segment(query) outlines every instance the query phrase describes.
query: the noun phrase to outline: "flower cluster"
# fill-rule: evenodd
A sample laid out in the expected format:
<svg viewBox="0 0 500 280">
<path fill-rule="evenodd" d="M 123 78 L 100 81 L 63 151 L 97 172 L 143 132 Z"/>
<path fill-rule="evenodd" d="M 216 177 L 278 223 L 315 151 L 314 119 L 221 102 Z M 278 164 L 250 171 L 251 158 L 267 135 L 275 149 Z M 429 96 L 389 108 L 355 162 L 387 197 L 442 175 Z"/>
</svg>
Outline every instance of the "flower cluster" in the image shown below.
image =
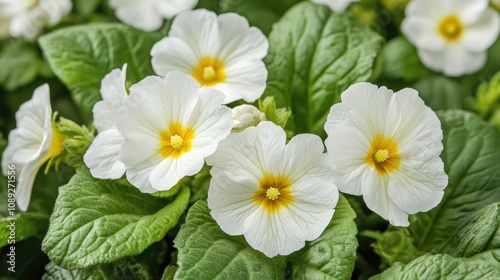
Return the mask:
<svg viewBox="0 0 500 280">
<path fill-rule="evenodd" d="M 229 103 L 243 100 L 249 103 L 261 98 L 266 87 L 267 71 L 263 61 L 268 52 L 268 42 L 261 30 L 250 26 L 246 19 L 234 13 L 220 15 L 204 10 L 182 12 L 174 18 L 168 35 L 154 45 L 150 52 L 155 73 L 128 87 L 126 64 L 103 77 L 100 90 L 102 99 L 93 106 L 94 125 L 98 134 L 82 158 L 94 178 L 119 179 L 125 175 L 127 180 L 144 194 L 170 190 L 184 177 L 197 175 L 205 164 L 212 167 L 207 201 L 213 218 L 224 232 L 230 235 L 243 235 L 250 246 L 270 257 L 290 254 L 304 247 L 306 241 L 316 240 L 331 222 L 341 192 L 354 195 L 362 195 L 367 207 L 395 226 L 409 226 L 408 216 L 435 208 L 442 199 L 448 180 L 441 158 L 443 134 L 436 114 L 426 106 L 415 90 L 406 88 L 396 92 L 368 83 L 355 83 L 342 93 L 341 102 L 332 106 L 324 128 L 328 136 L 325 142 L 315 134 L 299 134 L 288 138 L 284 128 L 288 115 L 282 111 L 279 125 L 270 121 L 263 111 L 247 103 L 231 109 Z M 421 26 L 427 0 L 416 0 L 408 6 L 408 17 L 402 25 L 411 40 L 417 42 L 424 63 L 429 63 L 431 68 L 454 76 L 477 70 L 484 59 L 474 59 L 474 65 L 467 60 L 483 54 L 493 41 L 490 37 L 476 44 L 470 42 L 482 39 L 481 30 L 498 25 L 498 19 L 478 0 L 468 8 L 459 7 L 444 16 L 438 8 L 430 16 L 438 26 Z M 18 203 L 21 210 L 27 210 L 34 179 L 40 166 L 63 153 L 67 136 L 56 130 L 56 116 L 52 114 L 48 85 L 36 89 L 31 100 L 23 104 L 16 115 L 17 127 L 9 136 L 9 145 L 2 157 L 2 170 L 5 174 L 9 164 L 16 164 L 21 169 L 18 190 Z M 197 1 L 186 1 L 182 5 L 174 1 L 117 1 L 110 1 L 120 19 L 142 29 L 151 30 L 159 28 L 163 20 L 193 7 Z M 352 1 L 344 1 L 334 9 L 342 10 Z M 155 14 L 147 19 L 140 18 L 145 14 Z M 426 40 L 420 41 L 420 36 L 430 36 Z"/>
</svg>

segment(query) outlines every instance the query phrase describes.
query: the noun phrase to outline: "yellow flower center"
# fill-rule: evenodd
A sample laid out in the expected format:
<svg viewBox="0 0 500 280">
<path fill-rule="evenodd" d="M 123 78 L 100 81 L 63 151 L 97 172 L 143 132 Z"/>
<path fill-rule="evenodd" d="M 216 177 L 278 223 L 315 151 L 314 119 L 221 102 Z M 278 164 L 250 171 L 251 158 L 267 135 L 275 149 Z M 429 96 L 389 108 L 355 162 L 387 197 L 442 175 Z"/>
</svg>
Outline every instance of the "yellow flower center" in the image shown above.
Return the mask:
<svg viewBox="0 0 500 280">
<path fill-rule="evenodd" d="M 390 138 L 385 138 L 379 135 L 377 135 L 372 139 L 369 150 L 365 158 L 365 163 L 375 168 L 375 169 L 379 175 L 385 175 L 398 169 L 401 159 L 401 157 L 399 153 L 397 144 Z"/>
<path fill-rule="evenodd" d="M 278 212 L 281 208 L 290 205 L 294 200 L 291 190 L 291 181 L 287 177 L 280 175 L 274 175 L 267 173 L 259 180 L 259 187 L 254 196 L 253 199 L 256 204 L 262 206 L 270 214 Z"/>
<path fill-rule="evenodd" d="M 450 41 L 457 41 L 462 36 L 464 29 L 464 28 L 461 21 L 457 16 L 453 15 L 449 15 L 441 20 L 438 25 L 438 31 L 439 33 L 445 40 Z"/>
<path fill-rule="evenodd" d="M 269 199 L 274 201 L 274 200 L 278 199 L 279 195 L 281 194 L 277 188 L 271 187 L 266 190 L 266 197 Z"/>
<path fill-rule="evenodd" d="M 215 58 L 209 57 L 204 57 L 199 61 L 198 65 L 193 68 L 192 72 L 192 76 L 197 80 L 200 85 L 205 86 L 212 86 L 225 81 L 226 79 L 226 75 L 224 69 L 224 65 L 222 61 Z"/>
<path fill-rule="evenodd" d="M 53 135 L 51 146 L 50 150 L 46 158 L 46 159 L 50 159 L 55 157 L 61 154 L 63 150 L 63 147 L 64 141 L 68 138 L 59 132 L 55 125 L 52 125 Z"/>
<path fill-rule="evenodd" d="M 165 158 L 178 158 L 183 154 L 191 150 L 192 146 L 192 140 L 195 134 L 193 129 L 189 127 L 183 127 L 182 124 L 176 122 L 170 124 L 168 128 L 160 133 L 160 146 L 159 151 L 161 155 Z"/>
</svg>

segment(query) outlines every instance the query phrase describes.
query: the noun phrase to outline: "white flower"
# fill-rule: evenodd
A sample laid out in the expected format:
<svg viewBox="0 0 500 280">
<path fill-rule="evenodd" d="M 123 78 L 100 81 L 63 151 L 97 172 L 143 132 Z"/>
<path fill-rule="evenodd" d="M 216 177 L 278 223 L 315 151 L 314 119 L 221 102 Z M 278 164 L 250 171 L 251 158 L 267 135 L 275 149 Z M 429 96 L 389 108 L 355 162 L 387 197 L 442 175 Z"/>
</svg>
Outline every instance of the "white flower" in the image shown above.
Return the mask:
<svg viewBox="0 0 500 280">
<path fill-rule="evenodd" d="M 347 8 L 352 2 L 357 2 L 361 0 L 310 0 L 314 3 L 320 4 L 324 4 L 328 6 L 332 11 L 337 12 L 344 12 Z"/>
<path fill-rule="evenodd" d="M 89 168 L 92 175 L 97 178 L 106 179 L 117 179 L 122 177 L 126 170 L 125 165 L 119 161 L 119 153 L 123 139 L 117 128 L 117 116 L 125 99 L 128 95 L 125 87 L 127 63 L 121 69 L 114 69 L 103 78 L 101 85 L 101 92 L 103 100 L 96 103 L 93 108 L 94 121 L 94 125 L 99 133 L 90 146 L 84 156 L 84 161 Z"/>
<path fill-rule="evenodd" d="M 35 90 L 32 99 L 21 105 L 16 115 L 17 128 L 10 132 L 8 140 L 8 145 L 2 156 L 2 171 L 4 175 L 7 175 L 9 165 L 14 165 L 17 173 L 16 199 L 18 206 L 21 211 L 26 211 L 30 201 L 33 184 L 38 171 L 45 162 L 61 153 L 63 149 L 63 143 L 66 138 L 55 130 L 52 121 L 52 111 L 50 103 L 50 96 L 49 87 L 46 83 Z"/>
<path fill-rule="evenodd" d="M 212 176 L 208 194 L 208 205 L 211 210 L 211 214 L 223 231 L 230 235 L 244 235 L 249 245 L 270 257 L 278 255 L 287 255 L 302 248 L 306 241 L 311 241 L 319 237 L 331 220 L 338 200 L 338 190 L 333 183 L 331 159 L 323 151 L 324 147 L 320 137 L 310 134 L 302 134 L 294 137 L 286 145 L 286 135 L 283 129 L 271 122 L 263 121 L 256 127 L 250 127 L 239 133 L 233 133 L 220 143 L 216 152 L 207 159 L 207 164 L 212 165 L 211 172 Z"/>
<path fill-rule="evenodd" d="M 189 77 L 179 72 L 171 72 L 164 79 L 156 76 L 149 76 L 130 88 L 130 94 L 125 101 L 118 120 L 118 129 L 125 139 L 120 152 L 120 160 L 127 166 L 127 177 L 129 181 L 143 192 L 151 192 L 167 190 L 174 186 L 182 177 L 197 174 L 203 166 L 205 157 L 214 153 L 219 142 L 229 134 L 233 124 L 231 110 L 225 106 L 221 106 L 224 96 L 218 91 L 206 88 L 202 89 Z"/>
<path fill-rule="evenodd" d="M 497 39 L 500 29 L 500 18 L 497 12 L 488 7 L 489 0 L 456 0 L 452 1 L 444 0 L 412 0 L 406 8 L 406 17 L 402 23 L 401 30 L 418 49 L 418 54 L 423 64 L 432 70 L 442 72 L 446 75 L 455 77 L 476 72 L 484 66 L 487 58 L 487 50 Z"/>
<path fill-rule="evenodd" d="M 428 211 L 438 205 L 442 198 L 448 180 L 443 163 L 439 156 L 443 149 L 441 124 L 436 115 L 419 97 L 415 90 L 407 88 L 395 93 L 384 87 L 379 88 L 375 85 L 368 83 L 358 83 L 348 88 L 341 96 L 342 102 L 332 107 L 325 126 L 328 137 L 325 142 L 329 155 L 333 158 L 338 175 L 336 183 L 340 191 L 355 195 L 361 195 L 369 208 L 396 226 L 409 226 L 408 215 Z"/>
<path fill-rule="evenodd" d="M 262 60 L 266 56 L 268 48 L 268 41 L 261 31 L 254 27 L 249 27 L 248 21 L 243 17 L 233 13 L 223 14 L 218 16 L 214 13 L 204 10 L 184 11 L 174 19 L 168 36 L 154 45 L 151 51 L 153 68 L 156 74 L 163 76 L 172 71 L 179 71 L 190 75 L 203 87 L 212 87 L 219 90 L 226 95 L 223 103 L 229 103 L 236 100 L 243 99 L 248 102 L 253 102 L 261 96 L 266 86 L 267 70 Z"/>
<path fill-rule="evenodd" d="M 161 27 L 165 19 L 170 19 L 185 10 L 193 9 L 197 4 L 199 0 L 110 0 L 109 4 L 115 11 L 117 18 L 121 20 L 121 21 L 134 27 L 148 32 L 157 30 Z"/>
<path fill-rule="evenodd" d="M 24 37 L 31 40 L 35 39 L 44 27 L 53 26 L 60 22 L 61 18 L 72 10 L 72 2 L 69 0 L 0 0 L 0 37 L 6 37 L 7 33 L 14 37 Z"/>
<path fill-rule="evenodd" d="M 233 119 L 233 123 L 234 121 L 232 132 L 238 132 L 242 131 L 246 128 L 251 126 L 255 126 L 262 121 L 266 120 L 266 115 L 254 106 L 246 104 L 242 104 L 244 105 L 237 106 L 232 109 Z"/>
</svg>

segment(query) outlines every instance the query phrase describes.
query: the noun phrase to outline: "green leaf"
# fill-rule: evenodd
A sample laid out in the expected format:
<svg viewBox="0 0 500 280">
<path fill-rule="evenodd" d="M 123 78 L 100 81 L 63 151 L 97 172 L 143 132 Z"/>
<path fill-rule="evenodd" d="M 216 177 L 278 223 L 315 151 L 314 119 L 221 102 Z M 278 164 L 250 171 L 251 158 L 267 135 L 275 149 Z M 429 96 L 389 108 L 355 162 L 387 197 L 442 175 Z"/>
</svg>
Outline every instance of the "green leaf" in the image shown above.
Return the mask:
<svg viewBox="0 0 500 280">
<path fill-rule="evenodd" d="M 331 222 L 319 238 L 311 242 L 306 242 L 306 246 L 298 252 L 291 255 L 288 259 L 292 264 L 292 275 L 294 279 L 350 279 L 356 259 L 356 250 L 358 243 L 356 238 L 357 230 L 354 220 L 356 215 L 345 198 L 341 195 Z"/>
<path fill-rule="evenodd" d="M 282 257 L 276 257 L 272 259 L 267 258 L 264 254 L 251 248 L 246 242 L 242 236 L 230 236 L 224 233 L 212 218 L 206 202 L 204 201 L 198 201 L 189 211 L 185 222 L 174 241 L 174 246 L 179 249 L 178 258 L 178 263 L 179 267 L 175 275 L 175 279 L 211 279 L 215 278 L 226 279 L 283 279 L 285 270 L 285 259 Z"/>
<path fill-rule="evenodd" d="M 127 81 L 134 83 L 154 73 L 151 66 L 151 58 L 149 52 L 153 45 L 160 39 L 160 35 L 156 33 L 148 33 L 120 24 L 87 24 L 83 26 L 78 26 L 61 29 L 43 36 L 39 40 L 40 45 L 52 69 L 58 78 L 69 88 L 76 103 L 84 112 L 90 115 L 94 103 L 101 99 L 100 86 L 102 78 L 113 69 L 122 67 L 124 63 L 128 63 L 127 74 Z"/>
<path fill-rule="evenodd" d="M 45 232 L 48 227 L 48 222 L 49 218 L 47 215 L 35 213 L 20 213 L 14 216 L 10 217 L 0 218 L 0 236 L 7 237 L 0 239 L 0 248 L 10 244 L 8 237 L 12 231 L 11 232 L 11 228 L 15 233 L 15 237 L 10 240 L 15 240 L 15 242 L 19 242 L 35 235 Z"/>
<path fill-rule="evenodd" d="M 461 225 L 468 215 L 491 203 L 500 201 L 500 132 L 493 126 L 485 122 L 476 115 L 462 111 L 454 110 L 439 113 L 438 115 L 441 121 L 444 135 L 444 150 L 441 156 L 445 165 L 445 171 L 449 177 L 449 182 L 442 200 L 438 206 L 431 211 L 414 215 L 408 228 L 415 242 L 416 248 L 423 251 L 430 251 L 446 242 Z"/>
<path fill-rule="evenodd" d="M 173 280 L 176 272 L 178 268 L 177 266 L 168 266 L 165 270 L 163 275 L 161 279 L 164 280 Z"/>
<path fill-rule="evenodd" d="M 98 6 L 101 2 L 101 0 L 74 0 L 75 11 L 79 14 L 80 14 L 86 17 L 90 16 L 97 8 Z"/>
<path fill-rule="evenodd" d="M 296 126 L 295 133 L 309 132 L 325 136 L 323 126 L 331 106 L 340 100 L 340 94 L 353 83 L 367 80 L 371 77 L 374 61 L 381 47 L 383 40 L 379 35 L 365 26 L 359 23 L 347 14 L 332 13 L 329 8 L 323 5 L 316 5 L 307 1 L 298 4 L 292 8 L 274 25 L 269 37 L 270 49 L 265 61 L 269 73 L 268 78 L 268 85 L 263 96 L 274 96 L 278 107 L 290 107 L 294 116 L 290 121 Z"/>
<path fill-rule="evenodd" d="M 174 227 L 187 206 L 189 198 L 189 188 L 184 188 L 171 204 L 166 200 L 142 193 L 135 188 L 117 181 L 101 180 L 94 179 L 87 169 L 81 168 L 68 184 L 60 188 L 59 193 L 50 222 L 50 226 L 41 248 L 55 264 L 67 269 L 84 268 L 98 264 L 109 263 L 124 257 L 139 254 L 153 243 L 163 238 L 168 230 Z"/>
<path fill-rule="evenodd" d="M 466 219 L 463 222 L 456 232 L 444 243 L 433 251 L 446 254 L 456 257 L 462 257 L 467 258 L 478 254 L 486 250 L 496 249 L 500 249 L 500 230 L 499 226 L 500 220 L 500 208 L 498 203 L 494 203 L 472 214 Z"/>
<path fill-rule="evenodd" d="M 466 98 L 472 96 L 473 91 L 473 87 L 471 87 L 466 83 L 439 75 L 434 75 L 423 78 L 411 87 L 414 88 L 419 92 L 419 96 L 424 100 L 425 104 L 434 110 L 449 109 L 462 109 L 466 107 Z"/>
<path fill-rule="evenodd" d="M 413 81 L 429 73 L 429 72 L 421 63 L 415 48 L 405 37 L 401 36 L 393 39 L 386 44 L 382 50 L 383 64 L 383 76 L 390 78 L 401 78 L 407 81 Z"/>
<path fill-rule="evenodd" d="M 34 45 L 16 40 L 7 45 L 0 54 L 0 78 L 0 85 L 4 87 L 8 91 L 13 91 L 34 81 L 42 64 L 42 61 Z"/>
<path fill-rule="evenodd" d="M 446 255 L 427 255 L 416 259 L 408 264 L 397 263 L 389 269 L 388 269 L 381 274 L 370 279 L 374 280 L 395 279 L 399 280 L 404 279 L 413 279 L 417 280 L 422 279 L 500 279 L 500 272 L 485 262 L 481 261 L 472 261 L 460 258 L 456 258 Z"/>
</svg>

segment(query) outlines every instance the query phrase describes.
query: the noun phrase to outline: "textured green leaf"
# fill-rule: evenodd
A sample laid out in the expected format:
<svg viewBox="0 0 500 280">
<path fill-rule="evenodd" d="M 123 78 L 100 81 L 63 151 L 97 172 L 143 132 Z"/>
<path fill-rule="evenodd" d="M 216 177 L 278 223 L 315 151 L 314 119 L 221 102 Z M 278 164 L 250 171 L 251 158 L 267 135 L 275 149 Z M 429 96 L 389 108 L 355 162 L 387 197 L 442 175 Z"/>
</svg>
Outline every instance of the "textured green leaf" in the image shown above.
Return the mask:
<svg viewBox="0 0 500 280">
<path fill-rule="evenodd" d="M 102 98 L 99 91 L 102 78 L 113 69 L 122 67 L 124 63 L 128 63 L 127 76 L 127 81 L 134 83 L 149 75 L 154 75 L 151 65 L 150 48 L 161 38 L 155 33 L 148 33 L 120 24 L 88 24 L 84 26 L 78 26 L 61 29 L 43 36 L 39 40 L 40 45 L 52 69 L 58 78 L 69 88 L 76 103 L 84 112 L 90 115 L 94 103 Z"/>
<path fill-rule="evenodd" d="M 48 227 L 48 222 L 49 218 L 47 215 L 35 213 L 31 213 L 20 213 L 14 216 L 0 219 L 0 236 L 2 237 L 0 240 L 0 248 L 8 245 L 8 237 L 11 231 L 9 225 L 14 224 L 15 234 L 15 241 L 19 242 L 28 238 L 44 232 Z"/>
<path fill-rule="evenodd" d="M 173 280 L 176 272 L 178 268 L 177 266 L 168 266 L 165 270 L 163 274 L 161 279 L 164 280 Z"/>
<path fill-rule="evenodd" d="M 311 242 L 307 242 L 305 248 L 290 256 L 289 260 L 292 264 L 292 275 L 294 279 L 350 279 L 356 259 L 356 250 L 358 243 L 356 238 L 357 230 L 354 220 L 356 215 L 345 198 L 341 195 L 331 222 L 319 238 Z"/>
<path fill-rule="evenodd" d="M 486 250 L 495 249 L 500 249 L 500 230 L 499 226 L 500 220 L 500 208 L 498 203 L 494 203 L 470 215 L 468 218 L 463 221 L 462 225 L 458 227 L 458 231 L 453 234 L 448 240 L 433 251 L 446 254 L 456 257 L 462 257 L 467 258 L 478 254 Z"/>
<path fill-rule="evenodd" d="M 109 263 L 124 257 L 139 254 L 153 243 L 163 238 L 167 231 L 174 227 L 187 206 L 189 198 L 189 188 L 182 190 L 175 200 L 170 203 L 166 200 L 142 193 L 134 187 L 122 184 L 118 181 L 100 180 L 94 179 L 86 169 L 79 169 L 77 173 L 68 184 L 60 188 L 59 193 L 50 222 L 49 230 L 42 244 L 42 248 L 53 262 L 66 269 L 84 268 L 98 264 Z"/>
<path fill-rule="evenodd" d="M 256 279 L 260 280 L 265 279 L 283 279 L 285 270 L 285 259 L 282 257 L 277 257 L 270 259 L 260 252 L 253 249 L 248 245 L 242 236 L 230 236 L 224 233 L 212 218 L 206 202 L 204 201 L 198 201 L 189 211 L 185 222 L 174 241 L 174 246 L 179 249 L 178 258 L 178 263 L 179 267 L 175 275 L 175 279 Z"/>
<path fill-rule="evenodd" d="M 406 265 L 399 263 L 397 263 L 389 269 L 371 279 L 374 280 L 395 279 L 400 280 L 413 279 L 417 280 L 422 279 L 430 280 L 435 279 L 500 279 L 500 272 L 485 262 L 481 261 L 473 261 L 461 258 L 456 258 L 446 255 L 428 255 L 418 258 Z"/>
<path fill-rule="evenodd" d="M 291 107 L 294 116 L 291 120 L 296 128 L 296 133 L 309 132 L 325 136 L 323 127 L 330 108 L 333 104 L 339 101 L 341 92 L 354 83 L 361 81 L 365 81 L 370 78 L 375 58 L 380 50 L 383 39 L 376 33 L 358 22 L 346 14 L 332 13 L 328 7 L 307 1 L 298 4 L 292 8 L 274 25 L 269 37 L 270 46 L 269 53 L 265 60 L 268 71 L 268 85 L 263 96 L 274 96 L 278 107 Z"/>
<path fill-rule="evenodd" d="M 466 218 L 470 214 L 491 203 L 500 201 L 500 132 L 494 127 L 473 114 L 457 110 L 439 113 L 444 135 L 444 150 L 441 156 L 445 164 L 445 170 L 449 177 L 449 184 L 445 190 L 445 194 L 439 205 L 431 211 L 424 213 L 420 213 L 414 216 L 408 229 L 413 237 L 417 249 L 424 251 L 430 251 L 449 239 Z"/>
<path fill-rule="evenodd" d="M 4 87 L 7 91 L 12 91 L 18 88 L 26 85 L 35 79 L 42 64 L 42 61 L 34 45 L 25 42 L 17 41 L 13 41 L 6 46 L 0 54 L 0 85 Z"/>
</svg>

